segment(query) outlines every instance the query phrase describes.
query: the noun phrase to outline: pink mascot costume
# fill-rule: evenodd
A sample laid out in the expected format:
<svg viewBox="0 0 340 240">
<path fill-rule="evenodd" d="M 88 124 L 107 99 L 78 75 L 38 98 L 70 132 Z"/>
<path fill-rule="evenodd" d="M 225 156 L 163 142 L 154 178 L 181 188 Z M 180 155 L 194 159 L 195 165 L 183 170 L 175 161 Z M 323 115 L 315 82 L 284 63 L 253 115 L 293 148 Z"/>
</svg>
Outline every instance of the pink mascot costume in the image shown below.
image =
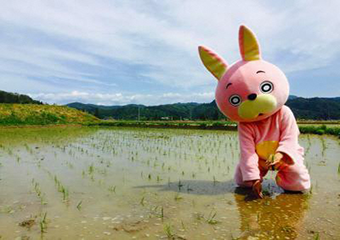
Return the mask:
<svg viewBox="0 0 340 240">
<path fill-rule="evenodd" d="M 224 60 L 207 48 L 200 46 L 199 53 L 202 61 L 206 68 L 217 78 L 218 82 L 215 96 L 217 105 L 222 113 L 232 120 L 237 121 L 241 154 L 240 160 L 236 170 L 235 177 L 236 184 L 242 187 L 252 187 L 255 193 L 262 198 L 262 190 L 261 183 L 268 170 L 279 170 L 275 180 L 279 186 L 286 190 L 293 191 L 302 191 L 310 188 L 310 179 L 308 171 L 303 162 L 304 149 L 298 144 L 299 130 L 294 116 L 291 110 L 284 105 L 288 98 L 289 92 L 289 84 L 283 72 L 273 64 L 262 60 L 259 45 L 254 34 L 246 26 L 241 26 L 239 30 L 239 46 L 242 59 L 229 67 Z"/>
</svg>

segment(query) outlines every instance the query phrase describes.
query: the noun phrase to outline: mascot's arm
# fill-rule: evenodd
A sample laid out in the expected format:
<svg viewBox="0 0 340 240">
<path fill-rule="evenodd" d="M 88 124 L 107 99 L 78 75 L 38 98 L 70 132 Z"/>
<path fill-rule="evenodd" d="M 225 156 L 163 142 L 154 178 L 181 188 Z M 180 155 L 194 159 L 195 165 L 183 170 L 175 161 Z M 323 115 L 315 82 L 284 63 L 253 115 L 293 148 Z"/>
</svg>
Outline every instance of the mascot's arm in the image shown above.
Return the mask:
<svg viewBox="0 0 340 240">
<path fill-rule="evenodd" d="M 255 149 L 255 145 L 254 134 L 250 125 L 248 124 L 243 123 L 239 123 L 238 128 L 239 135 L 240 151 L 241 149 L 240 168 L 242 173 L 243 181 L 249 181 L 256 180 L 260 179 L 260 172 L 258 164 L 259 157 L 256 153 Z"/>
<path fill-rule="evenodd" d="M 285 106 L 283 106 L 281 112 L 282 110 L 282 114 L 280 130 L 280 140 L 279 145 L 276 151 L 280 152 L 289 157 L 289 158 L 285 160 L 289 162 L 286 162 L 292 164 L 296 161 L 297 157 L 298 136 L 300 135 L 299 129 L 294 116 L 292 112 L 289 107 Z"/>
</svg>

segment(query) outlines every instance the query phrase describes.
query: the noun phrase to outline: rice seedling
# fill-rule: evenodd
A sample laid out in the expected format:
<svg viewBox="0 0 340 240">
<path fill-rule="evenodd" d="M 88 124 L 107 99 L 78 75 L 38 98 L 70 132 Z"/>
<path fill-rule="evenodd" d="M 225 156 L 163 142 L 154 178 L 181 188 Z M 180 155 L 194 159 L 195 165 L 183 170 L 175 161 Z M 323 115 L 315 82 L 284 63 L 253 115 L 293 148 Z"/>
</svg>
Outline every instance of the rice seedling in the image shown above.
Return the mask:
<svg viewBox="0 0 340 240">
<path fill-rule="evenodd" d="M 309 191 L 309 194 L 312 195 L 313 193 L 313 185 L 312 183 Z"/>
<path fill-rule="evenodd" d="M 164 230 L 168 239 L 175 239 L 175 234 L 173 233 L 172 226 L 170 224 L 166 224 L 164 227 Z"/>
<path fill-rule="evenodd" d="M 187 230 L 186 229 L 185 225 L 183 221 L 181 221 L 181 225 L 183 230 Z"/>
<path fill-rule="evenodd" d="M 143 196 L 140 201 L 140 205 L 144 206 L 145 204 L 145 196 Z"/>
<path fill-rule="evenodd" d="M 81 202 L 80 200 L 76 206 L 76 208 L 80 211 L 82 207 L 82 199 Z"/>
<path fill-rule="evenodd" d="M 45 212 L 41 217 L 39 224 L 40 228 L 40 232 L 43 234 L 44 233 L 46 233 L 47 225 L 47 212 Z"/>
<path fill-rule="evenodd" d="M 32 181 L 31 181 L 34 186 L 34 191 L 35 191 L 37 195 L 40 200 L 41 205 L 46 205 L 47 203 L 47 201 L 45 199 L 45 195 L 46 194 L 42 193 L 40 186 L 40 184 L 38 182 L 37 183 L 33 177 Z"/>
<path fill-rule="evenodd" d="M 66 189 L 63 185 L 61 191 L 63 195 L 63 201 L 67 201 L 69 196 L 69 192 L 68 189 Z"/>
<path fill-rule="evenodd" d="M 204 218 L 204 214 L 200 213 L 195 213 L 194 216 L 195 219 L 199 221 L 203 220 Z M 195 205 L 194 203 L 193 205 Z"/>
<path fill-rule="evenodd" d="M 177 186 L 178 186 L 178 190 L 180 191 L 183 186 L 183 185 L 179 179 Z"/>
<path fill-rule="evenodd" d="M 175 197 L 174 198 L 175 201 L 179 201 L 183 199 L 182 195 L 181 197 L 179 193 L 176 193 Z"/>
<path fill-rule="evenodd" d="M 218 183 L 218 181 L 217 181 L 215 176 L 213 176 L 213 183 L 215 187 L 216 183 Z"/>
<path fill-rule="evenodd" d="M 116 193 L 116 186 L 111 186 L 111 188 L 110 186 L 108 190 L 113 193 Z"/>
<path fill-rule="evenodd" d="M 230 238 L 225 232 L 231 231 L 234 235 L 234 229 L 228 229 L 228 225 L 208 227 L 219 223 L 219 216 L 227 221 L 234 221 L 233 216 L 240 216 L 237 220 L 241 226 L 249 214 L 263 217 L 262 211 L 270 213 L 276 209 L 294 210 L 294 218 L 285 215 L 277 222 L 277 229 L 285 229 L 280 225 L 289 220 L 293 226 L 301 211 L 309 211 L 304 204 L 296 206 L 300 199 L 297 195 L 291 196 L 287 194 L 285 204 L 281 203 L 276 184 L 270 184 L 265 189 L 273 198 L 267 197 L 264 201 L 252 202 L 245 205 L 235 196 L 235 200 L 228 198 L 235 194 L 229 192 L 235 168 L 238 162 L 239 148 L 236 133 L 189 131 L 175 131 L 128 129 L 99 129 L 84 137 L 70 139 L 68 131 L 64 138 L 52 136 L 45 137 L 35 136 L 42 144 L 25 140 L 18 149 L 11 147 L 9 138 L 2 140 L 0 135 L 0 161 L 4 166 L 1 170 L 1 184 L 5 186 L 4 190 L 8 189 L 9 172 L 17 168 L 21 185 L 27 179 L 33 197 L 41 200 L 34 202 L 39 208 L 48 196 L 49 204 L 48 216 L 57 216 L 66 211 L 55 202 L 55 195 L 66 204 L 73 203 L 73 208 L 67 208 L 70 215 L 80 213 L 85 216 L 90 216 L 99 205 L 106 212 L 114 212 L 118 216 L 114 221 L 117 227 L 136 224 L 131 229 L 142 227 L 140 231 L 141 237 L 146 232 L 152 236 L 163 232 L 161 220 L 173 219 L 186 234 L 194 239 L 199 239 L 208 236 L 212 238 Z M 324 173 L 331 174 L 330 182 L 338 178 L 333 176 L 340 173 L 340 164 L 327 157 L 335 156 L 339 149 L 334 146 L 334 140 L 325 137 L 324 160 L 328 163 L 320 174 L 318 163 L 322 154 L 323 144 L 316 136 L 301 136 L 302 144 L 306 149 L 310 146 L 306 158 L 307 167 L 312 171 L 313 186 L 308 197 L 314 192 L 322 193 L 326 190 L 321 182 Z M 102 228 L 102 221 L 95 221 L 85 227 L 94 234 L 89 234 L 89 238 L 94 238 Z M 128 215 L 142 217 L 140 223 L 126 224 Z M 53 237 L 48 228 L 43 224 L 44 238 Z M 207 207 L 219 208 L 218 212 L 213 210 L 205 215 L 192 212 L 205 212 Z M 19 211 L 19 206 L 14 205 L 8 206 L 8 212 L 13 213 Z M 66 238 L 66 232 L 53 231 L 56 236 L 62 239 Z M 262 222 L 268 231 L 278 232 L 265 222 Z M 124 237 L 133 237 L 130 232 L 118 231 Z M 63 226 L 65 222 L 60 218 L 55 225 Z M 69 228 L 80 227 L 75 223 L 69 222 Z M 283 231 L 282 237 L 291 237 L 286 227 L 287 232 Z M 172 231 L 176 225 L 172 225 L 171 231 L 175 239 L 180 237 Z M 232 201 L 234 206 L 219 207 L 227 205 L 225 201 Z M 1 207 L 0 212 L 7 211 L 7 207 Z M 119 189 L 122 194 L 113 195 Z M 73 189 L 76 200 L 72 201 Z M 25 214 L 28 208 L 20 209 Z M 20 157 L 20 165 L 15 161 Z M 273 176 L 264 181 L 270 181 Z M 86 208 L 83 204 L 86 198 Z M 264 233 L 260 228 L 259 234 Z M 56 188 L 49 188 L 54 184 Z M 328 214 L 329 209 L 324 207 Z M 292 203 L 294 207 L 288 207 Z M 258 222 L 264 221 L 258 218 Z"/>
<path fill-rule="evenodd" d="M 211 211 L 207 219 L 206 220 L 208 224 L 214 225 L 219 223 L 219 221 L 215 219 L 215 218 L 217 214 L 216 212 Z"/>
<path fill-rule="evenodd" d="M 92 175 L 94 172 L 94 167 L 93 163 L 89 166 L 88 171 L 89 175 Z"/>
<path fill-rule="evenodd" d="M 156 206 L 153 210 L 155 213 L 156 211 L 155 215 L 156 217 L 161 219 L 163 222 L 164 216 L 164 210 L 163 206 L 161 206 L 159 212 L 158 211 L 159 206 Z"/>
</svg>

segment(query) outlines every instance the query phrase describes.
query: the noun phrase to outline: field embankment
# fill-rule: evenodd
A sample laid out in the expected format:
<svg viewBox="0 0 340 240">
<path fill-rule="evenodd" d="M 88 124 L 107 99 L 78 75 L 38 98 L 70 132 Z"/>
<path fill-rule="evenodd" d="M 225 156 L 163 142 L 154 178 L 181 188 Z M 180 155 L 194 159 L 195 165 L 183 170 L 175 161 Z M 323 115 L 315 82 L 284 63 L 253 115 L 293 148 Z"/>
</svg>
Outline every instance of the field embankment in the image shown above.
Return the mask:
<svg viewBox="0 0 340 240">
<path fill-rule="evenodd" d="M 92 115 L 78 110 L 63 106 L 49 105 L 25 104 L 0 104 L 0 126 L 8 126 L 31 125 L 45 125 L 68 124 L 82 124 L 86 125 L 91 123 L 95 123 L 99 121 L 97 118 Z"/>
<path fill-rule="evenodd" d="M 199 129 L 222 130 L 236 130 L 238 125 L 234 122 L 226 121 L 141 121 L 119 120 L 103 120 L 96 123 L 88 124 L 91 126 L 113 126 L 120 127 L 118 126 L 125 127 L 137 127 L 160 128 L 173 128 L 194 129 Z"/>
<path fill-rule="evenodd" d="M 160 128 L 171 128 L 194 129 L 198 129 L 221 130 L 237 130 L 237 125 L 235 122 L 225 121 L 123 121 L 125 120 L 113 121 L 107 120 L 88 124 L 90 126 L 103 126 L 126 127 L 137 127 Z M 328 123 L 327 121 L 318 122 L 314 121 L 310 122 L 298 121 L 299 128 L 301 133 L 308 134 L 316 134 L 320 135 L 327 134 L 336 136 L 340 138 L 340 124 L 333 121 Z"/>
</svg>

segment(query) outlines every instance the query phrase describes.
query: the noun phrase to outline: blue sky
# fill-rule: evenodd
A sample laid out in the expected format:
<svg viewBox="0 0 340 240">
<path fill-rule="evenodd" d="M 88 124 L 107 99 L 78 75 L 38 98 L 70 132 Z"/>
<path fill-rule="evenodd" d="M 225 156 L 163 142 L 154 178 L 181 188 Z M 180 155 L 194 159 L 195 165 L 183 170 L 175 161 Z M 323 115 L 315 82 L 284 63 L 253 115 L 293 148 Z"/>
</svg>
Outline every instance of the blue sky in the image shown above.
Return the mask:
<svg viewBox="0 0 340 240">
<path fill-rule="evenodd" d="M 203 44 L 215 50 L 230 64 L 240 59 L 237 38 L 239 24 L 245 24 L 255 32 L 260 42 L 263 59 L 273 63 L 281 68 L 286 74 L 291 85 L 291 94 L 306 97 L 320 96 L 325 97 L 340 96 L 340 16 L 338 12 L 340 8 L 340 1 L 300 1 L 280 2 L 276 1 L 176 0 L 123 0 L 90 0 L 24 1 L 13 0 L 1 2 L 0 29 L 0 90 L 23 93 L 45 102 L 63 104 L 75 101 L 107 105 L 122 105 L 132 103 L 151 105 L 179 102 L 209 102 L 213 100 L 216 81 L 205 69 L 201 63 L 197 51 L 197 46 Z"/>
</svg>

